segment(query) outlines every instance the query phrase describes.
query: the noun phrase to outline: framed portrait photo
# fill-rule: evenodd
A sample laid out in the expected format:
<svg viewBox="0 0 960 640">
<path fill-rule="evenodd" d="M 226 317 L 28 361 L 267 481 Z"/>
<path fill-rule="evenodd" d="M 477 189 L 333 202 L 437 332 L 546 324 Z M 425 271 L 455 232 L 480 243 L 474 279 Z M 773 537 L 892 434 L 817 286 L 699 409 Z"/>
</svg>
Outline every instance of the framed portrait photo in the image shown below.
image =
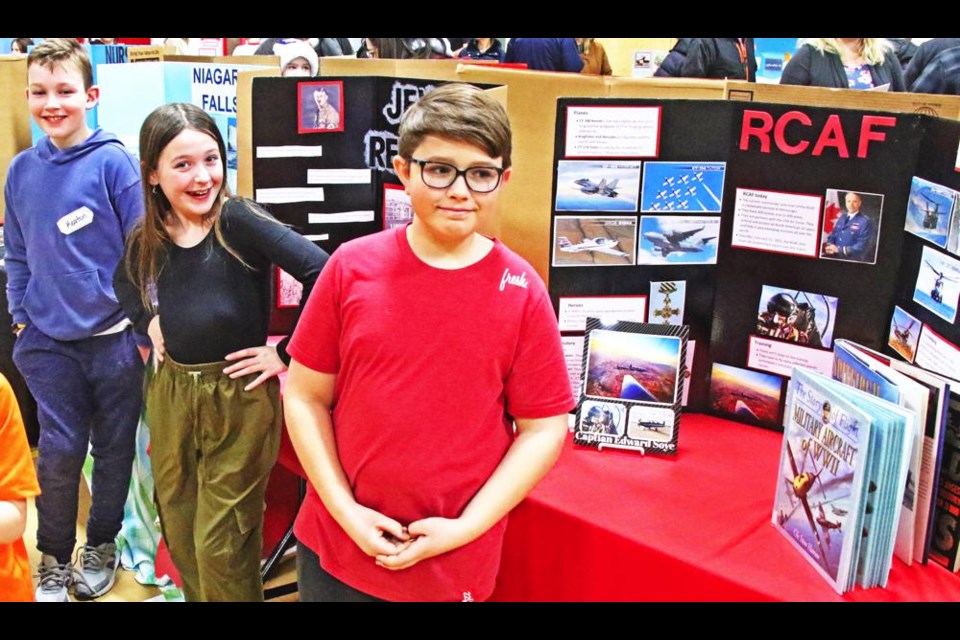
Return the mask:
<svg viewBox="0 0 960 640">
<path fill-rule="evenodd" d="M 344 128 L 343 81 L 307 81 L 298 84 L 298 133 L 319 133 L 342 132 Z"/>
</svg>

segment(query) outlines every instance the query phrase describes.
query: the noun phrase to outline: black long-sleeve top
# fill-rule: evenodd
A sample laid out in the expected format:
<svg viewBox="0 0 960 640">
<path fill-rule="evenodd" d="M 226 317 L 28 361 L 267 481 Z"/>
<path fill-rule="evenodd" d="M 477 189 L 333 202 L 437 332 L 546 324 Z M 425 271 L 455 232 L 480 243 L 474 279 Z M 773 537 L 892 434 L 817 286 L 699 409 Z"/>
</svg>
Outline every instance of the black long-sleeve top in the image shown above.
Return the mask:
<svg viewBox="0 0 960 640">
<path fill-rule="evenodd" d="M 168 242 L 164 264 L 157 281 L 157 295 L 160 324 L 166 350 L 172 359 L 185 365 L 221 361 L 229 353 L 246 348 L 265 344 L 271 307 L 271 263 L 276 264 L 303 284 L 302 309 L 329 255 L 292 229 L 255 214 L 242 199 L 231 199 L 224 204 L 220 216 L 222 235 L 227 243 L 253 270 L 246 268 L 216 240 L 213 230 L 196 246 L 185 248 Z M 127 277 L 124 257 L 114 275 L 114 286 L 119 302 L 139 333 L 145 335 L 155 313 L 143 306 L 138 286 Z M 278 354 L 285 363 L 290 362 L 285 350 L 288 336 L 277 345 Z"/>
</svg>

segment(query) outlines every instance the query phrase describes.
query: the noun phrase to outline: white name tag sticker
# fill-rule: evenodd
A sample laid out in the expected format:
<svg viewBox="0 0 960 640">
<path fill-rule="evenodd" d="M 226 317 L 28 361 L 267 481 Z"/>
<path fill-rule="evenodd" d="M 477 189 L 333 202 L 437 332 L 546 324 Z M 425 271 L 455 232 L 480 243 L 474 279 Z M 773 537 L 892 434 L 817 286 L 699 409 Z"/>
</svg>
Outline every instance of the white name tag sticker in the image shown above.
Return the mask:
<svg viewBox="0 0 960 640">
<path fill-rule="evenodd" d="M 94 213 L 88 207 L 84 206 L 76 210 L 63 216 L 56 222 L 59 229 L 64 235 L 68 235 L 92 223 L 94 218 Z"/>
</svg>

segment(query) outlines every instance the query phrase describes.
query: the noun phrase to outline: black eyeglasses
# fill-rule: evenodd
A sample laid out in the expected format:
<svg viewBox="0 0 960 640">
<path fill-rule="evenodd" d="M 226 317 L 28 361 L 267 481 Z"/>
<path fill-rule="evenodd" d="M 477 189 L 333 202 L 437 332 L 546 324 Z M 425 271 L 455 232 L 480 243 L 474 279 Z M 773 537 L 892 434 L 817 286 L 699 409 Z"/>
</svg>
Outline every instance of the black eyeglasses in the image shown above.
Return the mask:
<svg viewBox="0 0 960 640">
<path fill-rule="evenodd" d="M 422 180 L 429 188 L 444 189 L 450 187 L 462 174 L 468 188 L 472 191 L 478 193 L 488 193 L 497 189 L 501 181 L 505 169 L 500 167 L 472 167 L 462 170 L 453 165 L 447 163 L 409 158 L 409 161 L 420 166 Z"/>
</svg>

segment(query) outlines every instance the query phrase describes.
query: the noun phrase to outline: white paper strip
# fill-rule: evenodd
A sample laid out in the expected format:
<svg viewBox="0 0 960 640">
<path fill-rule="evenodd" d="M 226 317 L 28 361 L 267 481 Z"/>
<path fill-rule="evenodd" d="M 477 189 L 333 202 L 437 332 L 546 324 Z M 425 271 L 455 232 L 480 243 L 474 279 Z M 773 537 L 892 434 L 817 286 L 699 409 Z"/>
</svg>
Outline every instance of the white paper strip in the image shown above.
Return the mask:
<svg viewBox="0 0 960 640">
<path fill-rule="evenodd" d="M 257 189 L 255 193 L 255 201 L 262 203 L 285 203 L 308 202 L 322 202 L 325 200 L 324 195 L 324 189 L 321 187 L 311 187 L 307 188 L 299 187 L 291 187 L 287 188 L 273 188 Z"/>
<path fill-rule="evenodd" d="M 307 184 L 368 184 L 372 181 L 370 169 L 309 169 L 307 172 Z"/>
<path fill-rule="evenodd" d="M 372 211 L 357 211 L 333 213 L 309 213 L 308 220 L 308 224 L 344 223 L 359 222 L 369 222 L 374 220 L 374 212 Z"/>
<path fill-rule="evenodd" d="M 309 146 L 305 145 L 282 145 L 280 146 L 259 146 L 255 149 L 257 158 L 277 158 L 300 157 L 322 157 L 323 147 L 320 145 Z"/>
</svg>

